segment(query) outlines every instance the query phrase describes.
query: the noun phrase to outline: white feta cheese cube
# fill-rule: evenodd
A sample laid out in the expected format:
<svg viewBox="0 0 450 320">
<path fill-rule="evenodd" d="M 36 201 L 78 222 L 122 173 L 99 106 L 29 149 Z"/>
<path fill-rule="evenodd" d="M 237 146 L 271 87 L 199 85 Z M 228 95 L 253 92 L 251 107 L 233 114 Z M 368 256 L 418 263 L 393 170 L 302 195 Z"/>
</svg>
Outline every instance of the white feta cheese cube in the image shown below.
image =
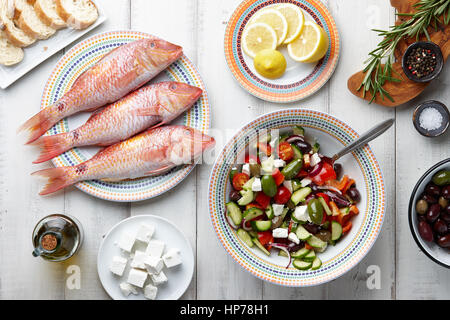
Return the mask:
<svg viewBox="0 0 450 320">
<path fill-rule="evenodd" d="M 126 252 L 131 253 L 132 250 L 135 242 L 135 237 L 129 233 L 123 233 L 121 237 L 118 244 L 119 248 Z"/>
<path fill-rule="evenodd" d="M 293 194 L 293 190 L 292 181 L 290 180 L 286 180 L 283 182 L 283 186 L 287 188 L 291 194 L 292 192 Z"/>
<path fill-rule="evenodd" d="M 272 231 L 274 239 L 275 238 L 288 238 L 288 229 L 284 228 L 277 228 Z"/>
<path fill-rule="evenodd" d="M 262 161 L 261 164 L 261 168 L 263 173 L 266 174 L 272 174 L 274 169 L 274 157 L 273 155 L 268 158 Z"/>
<path fill-rule="evenodd" d="M 126 282 L 121 282 L 119 286 L 121 291 L 123 295 L 127 297 L 131 294 L 136 295 L 138 294 L 138 292 L 135 287 L 130 284 Z"/>
<path fill-rule="evenodd" d="M 308 211 L 307 210 L 307 205 L 302 205 L 304 206 L 300 206 L 296 207 L 296 208 L 293 215 L 294 215 L 295 219 L 299 220 L 304 222 L 309 221 L 311 222 Z"/>
<path fill-rule="evenodd" d="M 261 180 L 259 178 L 255 178 L 252 184 L 252 191 L 257 192 L 262 191 Z"/>
<path fill-rule="evenodd" d="M 152 285 L 153 284 L 148 284 L 144 289 L 144 297 L 147 299 L 151 300 L 155 300 L 157 295 L 157 291 L 158 291 L 157 287 Z"/>
<path fill-rule="evenodd" d="M 136 237 L 136 239 L 142 242 L 147 243 L 150 241 L 155 231 L 155 227 L 154 226 L 150 224 L 142 223 L 139 227 Z"/>
<path fill-rule="evenodd" d="M 148 273 L 145 271 L 133 268 L 133 269 L 130 270 L 127 281 L 128 283 L 137 287 L 141 288 L 143 287 L 145 282 L 147 279 Z"/>
<path fill-rule="evenodd" d="M 145 252 L 147 255 L 155 257 L 160 258 L 163 252 L 165 247 L 165 243 L 161 241 L 157 240 L 153 240 L 149 241 L 147 248 Z"/>
<path fill-rule="evenodd" d="M 284 209 L 284 205 L 276 204 L 272 204 L 272 206 L 274 213 L 275 216 L 278 216 L 282 215 Z"/>
<path fill-rule="evenodd" d="M 145 252 L 137 250 L 134 255 L 134 257 L 130 265 L 132 268 L 145 269 L 145 265 L 144 263 L 147 256 L 147 255 Z"/>
<path fill-rule="evenodd" d="M 320 156 L 316 153 L 314 153 L 311 157 L 310 161 L 310 165 L 313 167 L 317 165 L 317 164 L 321 162 L 321 160 Z"/>
<path fill-rule="evenodd" d="M 173 249 L 168 250 L 168 251 L 162 258 L 166 267 L 169 268 L 171 268 L 181 264 L 183 262 L 182 261 L 179 249 L 171 248 Z"/>
<path fill-rule="evenodd" d="M 144 263 L 148 273 L 152 274 L 156 274 L 160 273 L 163 267 L 163 261 L 160 257 L 148 256 L 147 256 Z"/>
<path fill-rule="evenodd" d="M 161 285 L 162 284 L 167 282 L 168 280 L 168 279 L 162 270 L 161 272 L 160 272 L 156 274 L 151 274 L 151 278 L 154 285 L 157 286 Z"/>
<path fill-rule="evenodd" d="M 127 259 L 119 256 L 114 256 L 112 260 L 112 262 L 110 266 L 110 271 L 114 274 L 119 275 L 117 276 L 122 276 L 126 267 L 127 263 Z"/>
<path fill-rule="evenodd" d="M 274 167 L 278 168 L 283 167 L 287 164 L 286 163 L 284 160 L 280 159 L 276 159 L 275 161 L 274 159 Z"/>
<path fill-rule="evenodd" d="M 248 175 L 249 177 L 250 175 L 250 168 L 249 163 L 248 165 L 247 163 L 243 165 L 242 168 L 242 173 L 244 173 Z"/>
<path fill-rule="evenodd" d="M 290 234 L 289 232 L 288 239 L 296 244 L 299 244 L 300 242 L 300 241 L 295 233 L 291 232 Z"/>
<path fill-rule="evenodd" d="M 311 184 L 312 182 L 312 180 L 308 178 L 305 178 L 301 180 L 301 186 L 304 187 L 305 187 Z"/>
</svg>

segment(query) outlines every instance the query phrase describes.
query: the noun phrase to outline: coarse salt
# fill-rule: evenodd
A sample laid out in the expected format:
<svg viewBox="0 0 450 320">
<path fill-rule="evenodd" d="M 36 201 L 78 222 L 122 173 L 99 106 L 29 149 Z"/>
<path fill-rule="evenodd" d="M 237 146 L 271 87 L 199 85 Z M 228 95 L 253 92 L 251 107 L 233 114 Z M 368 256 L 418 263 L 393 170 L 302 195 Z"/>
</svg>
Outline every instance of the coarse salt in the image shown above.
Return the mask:
<svg viewBox="0 0 450 320">
<path fill-rule="evenodd" d="M 428 131 L 430 131 L 438 129 L 442 126 L 443 118 L 443 117 L 440 112 L 436 109 L 431 107 L 428 107 L 421 112 L 419 119 L 420 126 L 424 129 Z"/>
</svg>

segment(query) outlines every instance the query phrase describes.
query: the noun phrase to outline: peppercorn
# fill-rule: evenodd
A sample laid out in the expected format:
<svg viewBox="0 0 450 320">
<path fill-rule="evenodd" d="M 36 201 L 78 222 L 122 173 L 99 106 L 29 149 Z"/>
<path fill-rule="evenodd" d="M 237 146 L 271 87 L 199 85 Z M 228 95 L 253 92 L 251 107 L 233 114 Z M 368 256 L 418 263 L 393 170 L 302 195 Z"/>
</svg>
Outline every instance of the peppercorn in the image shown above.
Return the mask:
<svg viewBox="0 0 450 320">
<path fill-rule="evenodd" d="M 437 65 L 436 55 L 430 50 L 425 49 L 421 47 L 413 49 L 406 59 L 406 64 L 411 73 L 418 78 L 425 77 L 433 73 Z"/>
</svg>

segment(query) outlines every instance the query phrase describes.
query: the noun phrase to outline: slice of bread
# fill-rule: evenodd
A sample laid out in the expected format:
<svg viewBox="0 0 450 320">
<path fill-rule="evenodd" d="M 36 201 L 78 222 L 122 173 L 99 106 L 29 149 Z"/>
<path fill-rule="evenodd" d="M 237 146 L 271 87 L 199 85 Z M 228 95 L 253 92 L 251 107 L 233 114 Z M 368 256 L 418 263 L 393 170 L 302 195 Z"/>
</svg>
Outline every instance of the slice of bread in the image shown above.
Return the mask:
<svg viewBox="0 0 450 320">
<path fill-rule="evenodd" d="M 10 42 L 6 36 L 5 32 L 1 31 L 0 32 L 0 64 L 7 66 L 11 66 L 16 64 L 22 61 L 24 57 L 24 54 L 23 49 L 20 48 L 15 46 Z"/>
<path fill-rule="evenodd" d="M 67 25 L 63 19 L 57 14 L 56 8 L 56 4 L 55 0 L 36 0 L 34 4 L 34 8 L 37 15 L 46 25 L 51 27 L 57 30 L 66 27 Z"/>
<path fill-rule="evenodd" d="M 56 31 L 56 30 L 48 26 L 41 21 L 34 10 L 34 7 L 27 2 L 27 0 L 15 0 L 16 10 L 20 13 L 19 18 L 15 20 L 16 24 L 27 34 L 31 37 L 38 39 L 47 39 L 53 35 Z"/>
<path fill-rule="evenodd" d="M 99 15 L 98 10 L 95 4 L 90 0 L 56 0 L 57 12 L 60 17 L 71 27 L 75 29 L 84 29 L 90 26 L 97 20 Z"/>
<path fill-rule="evenodd" d="M 11 5 L 10 0 L 0 1 L 0 22 L 1 28 L 8 39 L 14 46 L 21 47 L 26 47 L 34 43 L 35 39 L 29 36 L 16 25 L 13 20 L 14 10 L 15 12 L 14 5 Z"/>
</svg>

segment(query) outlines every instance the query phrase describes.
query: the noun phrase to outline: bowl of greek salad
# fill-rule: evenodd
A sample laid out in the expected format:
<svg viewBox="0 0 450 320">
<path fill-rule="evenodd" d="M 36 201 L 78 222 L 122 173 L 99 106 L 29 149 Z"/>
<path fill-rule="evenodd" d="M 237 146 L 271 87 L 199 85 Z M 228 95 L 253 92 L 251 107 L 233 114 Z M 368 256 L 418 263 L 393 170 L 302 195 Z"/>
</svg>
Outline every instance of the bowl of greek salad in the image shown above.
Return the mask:
<svg viewBox="0 0 450 320">
<path fill-rule="evenodd" d="M 339 277 L 358 263 L 365 255 L 373 244 L 381 228 L 384 214 L 384 187 L 381 172 L 375 157 L 368 146 L 335 162 L 329 157 L 358 137 L 357 133 L 343 122 L 327 114 L 303 109 L 288 109 L 264 115 L 242 128 L 230 141 L 218 157 L 212 171 L 209 189 L 209 206 L 212 223 L 220 241 L 230 255 L 244 268 L 260 278 L 277 284 L 289 286 L 309 286 L 321 284 Z"/>
</svg>

